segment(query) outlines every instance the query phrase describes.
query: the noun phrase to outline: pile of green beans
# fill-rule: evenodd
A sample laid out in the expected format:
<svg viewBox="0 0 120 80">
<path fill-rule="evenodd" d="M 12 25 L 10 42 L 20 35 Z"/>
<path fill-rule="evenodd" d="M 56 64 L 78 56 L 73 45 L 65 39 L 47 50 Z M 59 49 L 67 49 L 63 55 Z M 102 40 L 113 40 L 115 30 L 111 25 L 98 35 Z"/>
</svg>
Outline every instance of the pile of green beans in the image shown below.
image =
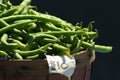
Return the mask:
<svg viewBox="0 0 120 80">
<path fill-rule="evenodd" d="M 30 5 L 31 1 L 32 0 L 24 0 L 18 5 L 12 5 L 12 3 L 8 0 L 2 0 L 2 3 L 0 3 L 0 59 L 6 58 L 9 59 L 21 59 L 19 60 L 28 59 L 44 59 L 46 54 L 51 55 L 64 55 L 71 56 L 71 55 L 84 50 L 88 49 L 96 51 L 96 52 L 105 53 L 112 51 L 112 47 L 110 46 L 99 45 L 95 44 L 94 39 L 98 37 L 98 31 L 95 29 L 93 29 L 93 25 L 94 21 L 91 21 L 86 28 L 82 24 L 82 22 L 78 24 L 74 25 L 62 19 L 55 16 L 53 16 L 49 14 L 41 13 L 36 10 L 35 6 Z"/>
</svg>

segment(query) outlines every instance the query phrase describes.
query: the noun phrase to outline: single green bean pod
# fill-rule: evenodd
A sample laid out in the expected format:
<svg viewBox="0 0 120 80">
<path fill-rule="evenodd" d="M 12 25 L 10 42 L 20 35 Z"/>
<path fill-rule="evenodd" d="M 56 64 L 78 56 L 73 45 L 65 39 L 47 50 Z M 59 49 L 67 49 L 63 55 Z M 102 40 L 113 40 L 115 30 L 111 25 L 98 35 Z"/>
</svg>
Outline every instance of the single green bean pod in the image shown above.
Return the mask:
<svg viewBox="0 0 120 80">
<path fill-rule="evenodd" d="M 13 57 L 14 59 L 23 60 L 23 58 L 19 53 L 15 53 L 15 51 L 13 51 Z"/>
<path fill-rule="evenodd" d="M 2 10 L 2 12 L 7 9 L 7 5 L 0 3 L 0 10 Z"/>
<path fill-rule="evenodd" d="M 42 54 L 41 55 L 45 53 L 46 51 L 47 53 L 47 49 L 53 44 L 50 43 L 48 44 L 47 44 L 43 46 L 40 47 L 40 48 L 33 50 L 27 51 L 15 50 L 15 52 L 20 54 L 20 55 L 24 57 L 33 56 L 38 54 Z"/>
<path fill-rule="evenodd" d="M 45 28 L 51 31 L 66 31 L 64 29 L 57 27 L 53 24 L 51 23 L 45 23 L 45 26 L 43 27 L 47 27 Z"/>
<path fill-rule="evenodd" d="M 3 34 L 3 36 L 1 38 L 1 45 L 5 46 L 3 48 L 9 49 L 13 49 L 17 48 L 17 45 L 19 44 L 15 43 L 9 43 L 7 42 L 8 38 L 8 35 L 7 34 Z"/>
<path fill-rule="evenodd" d="M 21 50 L 25 50 L 26 47 L 27 46 L 18 40 L 14 39 L 13 38 L 13 42 L 18 44 L 17 47 L 18 48 Z"/>
<path fill-rule="evenodd" d="M 58 38 L 52 35 L 40 33 L 41 34 L 31 35 L 32 37 L 29 41 L 28 39 L 28 44 L 30 44 L 34 42 L 34 41 L 36 42 L 43 41 L 41 42 L 45 41 L 48 41 L 53 42 L 51 41 L 56 42 L 58 41 Z"/>
<path fill-rule="evenodd" d="M 52 52 L 49 54 L 53 53 L 52 54 L 56 55 L 60 55 L 61 56 L 65 55 L 70 57 L 71 56 L 70 53 L 70 49 L 62 45 L 56 43 L 54 44 L 53 44 L 52 48 Z"/>
<path fill-rule="evenodd" d="M 5 27 L 9 25 L 8 23 L 1 19 L 0 20 L 0 28 Z"/>
<path fill-rule="evenodd" d="M 81 43 L 83 47 L 93 50 L 100 53 L 107 53 L 112 51 L 112 46 L 109 46 L 97 45 L 85 42 L 86 41 L 82 41 L 82 43 Z"/>
<path fill-rule="evenodd" d="M 9 55 L 4 51 L 0 50 L 0 57 L 5 57 Z"/>
<path fill-rule="evenodd" d="M 21 14 L 24 10 L 31 2 L 31 0 L 23 0 L 20 4 L 18 8 L 18 11 L 15 12 L 15 14 Z"/>
<path fill-rule="evenodd" d="M 30 23 L 35 22 L 31 20 L 24 20 L 24 21 L 14 24 L 9 25 L 0 29 L 0 35 L 12 30 L 15 28 L 22 28 L 20 27 Z"/>
<path fill-rule="evenodd" d="M 17 12 L 18 7 L 14 7 L 10 9 L 1 13 L 0 16 L 0 18 L 5 17 L 7 17 L 14 14 L 15 12 L 16 10 Z"/>
</svg>

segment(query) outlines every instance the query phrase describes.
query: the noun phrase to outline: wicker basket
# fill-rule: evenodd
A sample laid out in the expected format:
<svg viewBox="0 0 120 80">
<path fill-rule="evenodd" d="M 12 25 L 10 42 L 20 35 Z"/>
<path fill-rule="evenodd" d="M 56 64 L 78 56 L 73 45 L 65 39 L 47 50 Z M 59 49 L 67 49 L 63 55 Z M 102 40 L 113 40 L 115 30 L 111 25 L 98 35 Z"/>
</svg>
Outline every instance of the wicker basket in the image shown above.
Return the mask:
<svg viewBox="0 0 120 80">
<path fill-rule="evenodd" d="M 48 65 L 46 60 L 21 60 L 23 61 L 17 60 L 14 60 L 10 61 L 0 61 L 0 80 L 68 80 L 67 77 L 64 76 L 59 74 L 49 74 L 48 69 Z M 91 53 L 95 53 L 94 52 L 87 50 L 85 51 L 83 51 L 74 55 L 76 59 L 77 63 L 77 66 L 73 75 L 72 76 L 72 80 L 90 80 L 91 67 L 91 63 L 94 59 L 94 55 L 92 54 L 91 56 Z"/>
</svg>

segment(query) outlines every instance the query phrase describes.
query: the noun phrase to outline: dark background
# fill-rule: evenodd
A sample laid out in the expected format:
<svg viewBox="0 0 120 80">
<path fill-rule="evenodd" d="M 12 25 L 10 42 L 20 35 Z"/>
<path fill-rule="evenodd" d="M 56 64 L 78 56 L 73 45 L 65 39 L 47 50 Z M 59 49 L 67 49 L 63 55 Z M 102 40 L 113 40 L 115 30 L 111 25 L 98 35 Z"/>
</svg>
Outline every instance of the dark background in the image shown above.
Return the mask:
<svg viewBox="0 0 120 80">
<path fill-rule="evenodd" d="M 98 29 L 99 33 L 99 37 L 96 40 L 96 44 L 106 45 L 110 45 L 113 46 L 113 51 L 109 53 L 101 54 L 103 53 L 96 53 L 96 58 L 94 62 L 92 67 L 91 80 L 120 80 L 120 65 L 119 60 L 120 62 L 120 55 L 119 50 L 120 46 L 119 37 L 120 28 L 119 30 L 120 24 L 120 11 L 119 13 L 120 7 L 119 0 L 32 0 L 32 3 L 30 4 L 37 6 L 38 10 L 39 11 L 43 13 L 47 12 L 50 14 L 58 17 L 74 24 L 78 22 L 79 22 L 83 21 L 83 25 L 87 25 L 90 21 L 95 21 L 94 28 Z M 10 0 L 15 3 L 12 4 L 18 4 L 23 0 Z"/>
</svg>

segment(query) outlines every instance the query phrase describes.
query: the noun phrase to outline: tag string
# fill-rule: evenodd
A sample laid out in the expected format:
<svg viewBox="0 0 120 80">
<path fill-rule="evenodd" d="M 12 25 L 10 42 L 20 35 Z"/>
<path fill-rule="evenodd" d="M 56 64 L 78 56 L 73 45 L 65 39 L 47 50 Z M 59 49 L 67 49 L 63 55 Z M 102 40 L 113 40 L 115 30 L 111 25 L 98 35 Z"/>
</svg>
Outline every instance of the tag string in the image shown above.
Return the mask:
<svg viewBox="0 0 120 80">
<path fill-rule="evenodd" d="M 69 78 L 68 76 L 68 80 L 72 80 L 72 79 L 71 75 Z"/>
</svg>

